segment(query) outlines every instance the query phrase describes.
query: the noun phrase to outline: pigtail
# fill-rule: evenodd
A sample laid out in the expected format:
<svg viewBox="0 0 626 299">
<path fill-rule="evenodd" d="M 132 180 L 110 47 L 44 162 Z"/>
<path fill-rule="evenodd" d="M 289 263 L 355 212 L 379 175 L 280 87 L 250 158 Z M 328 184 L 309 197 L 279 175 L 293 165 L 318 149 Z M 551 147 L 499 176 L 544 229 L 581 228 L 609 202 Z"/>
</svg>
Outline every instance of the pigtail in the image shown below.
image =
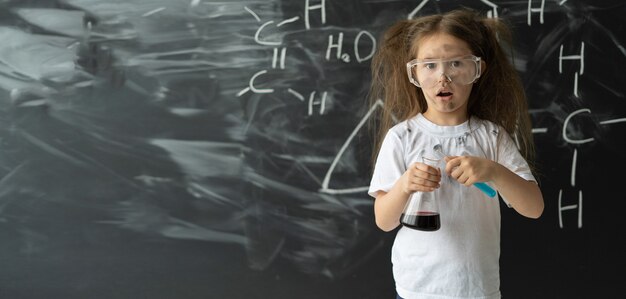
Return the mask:
<svg viewBox="0 0 626 299">
<path fill-rule="evenodd" d="M 383 100 L 384 109 L 378 109 L 375 117 L 370 118 L 370 127 L 375 144 L 372 156 L 372 163 L 376 160 L 379 149 L 387 132 L 396 122 L 404 120 L 422 111 L 420 107 L 425 107 L 425 101 L 419 104 L 416 87 L 409 82 L 406 72 L 406 64 L 412 57 L 413 37 L 411 33 L 414 23 L 407 20 L 398 22 L 386 30 L 371 63 L 371 83 L 369 95 L 370 108 L 379 100 Z"/>
<path fill-rule="evenodd" d="M 481 112 L 476 114 L 482 118 L 487 119 L 503 127 L 515 140 L 522 155 L 534 172 L 534 165 L 535 153 L 530 116 L 528 112 L 528 105 L 524 87 L 518 72 L 514 66 L 513 36 L 509 25 L 504 19 L 488 18 L 483 17 L 480 22 L 485 31 L 485 43 L 484 47 L 489 53 L 485 53 L 487 64 L 484 81 L 489 85 L 483 84 L 480 91 L 488 95 L 481 97 Z M 491 99 L 486 106 L 484 103 L 485 97 Z"/>
</svg>

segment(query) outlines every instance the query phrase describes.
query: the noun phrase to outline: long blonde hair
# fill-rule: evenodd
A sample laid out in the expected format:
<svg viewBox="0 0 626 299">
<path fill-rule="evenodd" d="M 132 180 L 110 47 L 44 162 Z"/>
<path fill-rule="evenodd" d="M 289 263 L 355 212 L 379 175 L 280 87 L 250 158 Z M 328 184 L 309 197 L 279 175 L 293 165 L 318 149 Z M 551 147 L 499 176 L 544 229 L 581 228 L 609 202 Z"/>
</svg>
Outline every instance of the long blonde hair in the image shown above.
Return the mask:
<svg viewBox="0 0 626 299">
<path fill-rule="evenodd" d="M 437 33 L 448 34 L 466 42 L 474 55 L 481 57 L 487 64 L 486 69 L 474 84 L 468 102 L 468 116 L 473 116 L 490 121 L 503 127 L 510 135 L 515 137 L 522 155 L 533 169 L 534 157 L 534 144 L 532 138 L 531 125 L 525 92 L 520 78 L 505 50 L 512 46 L 512 35 L 508 25 L 502 19 L 488 18 L 468 9 L 460 9 L 441 14 L 425 16 L 415 19 L 399 21 L 386 30 L 372 61 L 371 69 L 372 79 L 369 96 L 371 106 L 381 98 L 384 103 L 384 109 L 379 109 L 379 114 L 373 118 L 373 124 L 375 147 L 373 153 L 374 162 L 386 132 L 398 121 L 403 121 L 426 111 L 427 104 L 421 89 L 417 88 L 408 81 L 405 64 L 416 57 L 420 40 Z"/>
</svg>

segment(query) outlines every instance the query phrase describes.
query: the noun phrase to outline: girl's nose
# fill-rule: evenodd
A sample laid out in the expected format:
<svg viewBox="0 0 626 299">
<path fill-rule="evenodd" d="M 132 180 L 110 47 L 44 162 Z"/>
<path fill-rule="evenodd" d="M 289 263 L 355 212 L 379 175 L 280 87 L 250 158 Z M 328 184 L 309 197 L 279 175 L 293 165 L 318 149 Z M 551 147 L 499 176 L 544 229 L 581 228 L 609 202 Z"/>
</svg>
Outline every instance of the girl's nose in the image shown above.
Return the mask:
<svg viewBox="0 0 626 299">
<path fill-rule="evenodd" d="M 452 81 L 452 80 L 449 75 L 446 74 L 442 72 L 439 77 L 439 81 L 443 83 L 451 83 Z"/>
</svg>

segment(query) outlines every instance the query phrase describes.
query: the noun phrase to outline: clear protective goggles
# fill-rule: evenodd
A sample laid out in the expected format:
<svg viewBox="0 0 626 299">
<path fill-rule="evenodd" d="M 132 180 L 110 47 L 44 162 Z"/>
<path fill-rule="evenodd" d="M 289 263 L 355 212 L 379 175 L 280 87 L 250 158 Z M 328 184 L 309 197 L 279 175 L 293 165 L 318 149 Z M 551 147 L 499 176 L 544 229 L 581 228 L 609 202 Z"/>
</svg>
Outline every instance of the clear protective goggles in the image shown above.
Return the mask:
<svg viewBox="0 0 626 299">
<path fill-rule="evenodd" d="M 449 84 L 451 83 L 465 85 L 473 83 L 481 74 L 481 58 L 472 55 L 465 56 L 447 59 L 431 59 L 423 60 L 415 59 L 410 61 L 406 64 L 408 77 L 411 83 L 421 88 L 430 88 L 434 87 L 443 80 Z"/>
</svg>

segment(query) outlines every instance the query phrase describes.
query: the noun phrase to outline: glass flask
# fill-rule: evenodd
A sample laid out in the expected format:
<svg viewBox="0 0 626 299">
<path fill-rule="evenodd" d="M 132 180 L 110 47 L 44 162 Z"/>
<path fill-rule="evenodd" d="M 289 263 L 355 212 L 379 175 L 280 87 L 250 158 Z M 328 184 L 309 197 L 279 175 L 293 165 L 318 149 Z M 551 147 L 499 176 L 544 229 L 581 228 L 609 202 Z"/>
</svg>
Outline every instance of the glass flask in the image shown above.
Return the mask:
<svg viewBox="0 0 626 299">
<path fill-rule="evenodd" d="M 435 231 L 439 229 L 441 225 L 440 220 L 440 214 L 438 204 L 438 197 L 440 193 L 440 187 L 431 192 L 416 192 L 412 194 L 407 203 L 401 216 L 400 221 L 403 226 L 414 229 L 424 231 Z M 422 163 L 434 167 L 441 173 L 439 166 L 441 159 L 422 157 Z"/>
</svg>

